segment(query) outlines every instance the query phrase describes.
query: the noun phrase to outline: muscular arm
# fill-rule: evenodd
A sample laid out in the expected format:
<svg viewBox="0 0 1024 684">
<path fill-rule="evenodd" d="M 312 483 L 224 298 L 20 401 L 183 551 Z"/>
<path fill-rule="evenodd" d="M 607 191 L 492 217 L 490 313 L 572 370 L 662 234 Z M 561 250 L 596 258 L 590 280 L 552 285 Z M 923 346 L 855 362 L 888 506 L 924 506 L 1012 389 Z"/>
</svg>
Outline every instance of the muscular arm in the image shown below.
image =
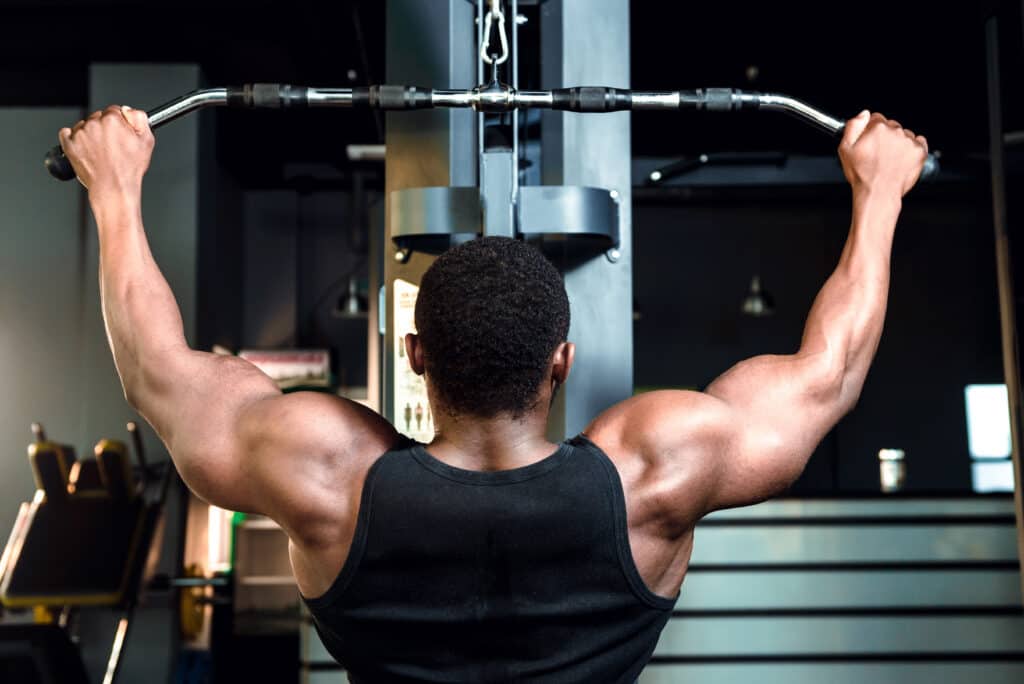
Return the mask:
<svg viewBox="0 0 1024 684">
<path fill-rule="evenodd" d="M 100 283 L 103 315 L 111 350 L 128 402 L 146 418 L 164 441 L 183 479 L 200 497 L 226 508 L 268 514 L 297 536 L 308 536 L 316 529 L 320 512 L 339 508 L 322 503 L 338 496 L 337 478 L 344 475 L 349 453 L 389 446 L 395 433 L 379 416 L 351 402 L 318 393 L 283 395 L 268 377 L 245 360 L 195 351 L 187 347 L 179 308 L 150 251 L 141 216 L 141 183 L 153 141 L 144 119 L 128 119 L 118 110 L 108 110 L 74 132 L 62 131 L 62 142 L 89 192 L 90 203 L 97 222 L 100 247 Z"/>
<path fill-rule="evenodd" d="M 819 293 L 808 316 L 799 350 L 793 355 L 756 357 L 743 361 L 715 380 L 705 391 L 710 401 L 718 404 L 725 430 L 716 446 L 722 449 L 721 456 L 713 461 L 716 481 L 706 506 L 711 509 L 740 505 L 767 498 L 785 489 L 798 477 L 820 440 L 857 402 L 881 336 L 888 295 L 891 245 L 901 203 L 897 193 L 864 191 L 854 197 L 851 230 L 837 267 Z"/>
<path fill-rule="evenodd" d="M 608 410 L 587 431 L 626 452 L 640 454 L 663 490 L 662 498 L 676 520 L 689 525 L 711 510 L 757 502 L 784 491 L 799 476 L 820 440 L 856 403 L 881 336 L 889 287 L 889 261 L 894 232 L 903 196 L 917 180 L 926 152 L 926 141 L 877 115 L 850 121 L 840 151 L 853 191 L 853 214 L 849 236 L 837 267 L 817 296 L 809 314 L 798 351 L 791 355 L 759 356 L 741 362 L 714 381 L 704 393 L 667 391 L 640 395 Z"/>
</svg>

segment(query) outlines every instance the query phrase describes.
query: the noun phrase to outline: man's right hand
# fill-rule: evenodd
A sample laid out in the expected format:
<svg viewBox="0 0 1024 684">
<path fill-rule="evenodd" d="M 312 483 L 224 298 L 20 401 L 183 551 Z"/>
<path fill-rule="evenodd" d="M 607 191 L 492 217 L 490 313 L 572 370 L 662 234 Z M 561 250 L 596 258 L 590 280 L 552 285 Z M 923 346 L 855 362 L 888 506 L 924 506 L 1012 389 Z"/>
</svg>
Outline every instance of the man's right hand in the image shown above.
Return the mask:
<svg viewBox="0 0 1024 684">
<path fill-rule="evenodd" d="M 154 145 L 154 138 L 144 111 L 113 105 L 101 111 L 95 112 L 72 128 L 64 128 L 59 131 L 59 140 L 81 183 L 88 189 L 93 200 L 102 195 L 113 194 L 119 196 L 128 193 L 136 199 L 141 195 L 142 179 L 149 166 Z"/>
<path fill-rule="evenodd" d="M 870 114 L 866 110 L 847 122 L 839 153 L 845 175 L 857 195 L 864 191 L 899 192 L 899 197 L 904 196 L 915 184 L 920 176 L 928 151 L 927 140 L 878 113 Z"/>
</svg>

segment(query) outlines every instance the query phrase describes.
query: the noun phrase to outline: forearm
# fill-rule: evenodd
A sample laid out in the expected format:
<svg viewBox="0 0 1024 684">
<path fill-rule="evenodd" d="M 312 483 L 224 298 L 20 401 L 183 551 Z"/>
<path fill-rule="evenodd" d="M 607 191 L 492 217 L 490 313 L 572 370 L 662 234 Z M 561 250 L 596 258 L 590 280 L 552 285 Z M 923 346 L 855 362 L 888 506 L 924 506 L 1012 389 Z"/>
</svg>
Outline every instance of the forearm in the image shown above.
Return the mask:
<svg viewBox="0 0 1024 684">
<path fill-rule="evenodd" d="M 115 364 L 128 400 L 145 414 L 144 406 L 137 406 L 150 395 L 154 378 L 146 370 L 160 367 L 168 355 L 187 351 L 180 312 L 170 288 L 153 258 L 144 232 L 139 197 L 134 193 L 116 193 L 89 197 L 97 223 L 100 249 L 100 288 L 103 317 Z"/>
<path fill-rule="evenodd" d="M 829 369 L 829 376 L 839 383 L 837 390 L 838 409 L 842 413 L 848 411 L 857 400 L 881 337 L 888 298 L 891 249 L 896 222 L 901 208 L 900 196 L 895 192 L 855 193 L 850 233 L 836 269 L 817 296 L 806 323 L 800 353 L 820 357 Z"/>
</svg>

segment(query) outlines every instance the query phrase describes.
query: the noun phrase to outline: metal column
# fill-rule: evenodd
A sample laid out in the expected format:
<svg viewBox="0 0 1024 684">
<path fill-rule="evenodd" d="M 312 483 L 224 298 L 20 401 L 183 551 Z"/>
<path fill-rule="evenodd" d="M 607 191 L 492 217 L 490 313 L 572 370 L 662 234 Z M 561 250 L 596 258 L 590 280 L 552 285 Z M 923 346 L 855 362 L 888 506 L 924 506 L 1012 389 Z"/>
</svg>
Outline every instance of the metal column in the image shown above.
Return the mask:
<svg viewBox="0 0 1024 684">
<path fill-rule="evenodd" d="M 607 256 L 599 255 L 579 264 L 570 253 L 553 259 L 563 272 L 571 306 L 570 340 L 578 344 L 576 362 L 570 380 L 558 395 L 549 426 L 549 437 L 555 440 L 578 433 L 601 411 L 633 394 L 631 207 L 631 166 L 630 113 L 626 112 L 595 115 L 545 111 L 542 120 L 542 184 L 604 188 L 618 192 L 620 247 Z M 542 89 L 558 88 L 566 84 L 598 84 L 622 88 L 630 87 L 629 0 L 550 0 L 542 6 L 541 35 Z"/>
<path fill-rule="evenodd" d="M 465 88 L 475 88 L 478 63 L 474 4 L 463 0 L 388 0 L 386 21 L 386 82 Z M 394 191 L 435 186 L 475 186 L 477 182 L 477 148 L 476 113 L 469 109 L 435 109 L 413 112 L 389 112 L 386 119 L 385 222 L 389 235 L 394 209 L 391 203 Z M 392 406 L 395 368 L 408 362 L 396 352 L 394 281 L 400 279 L 417 285 L 434 257 L 414 251 L 406 263 L 394 260 L 395 246 L 385 239 L 384 260 L 385 307 L 384 316 L 382 415 L 402 428 Z"/>
<path fill-rule="evenodd" d="M 517 188 L 516 156 L 503 149 L 484 150 L 479 117 L 469 110 L 435 110 L 389 114 L 387 125 L 386 192 L 388 234 L 396 239 L 423 238 L 456 241 L 478 234 L 520 236 L 538 242 L 564 275 L 572 309 L 570 340 L 578 343 L 576 370 L 555 403 L 548 435 L 556 441 L 581 431 L 597 413 L 632 394 L 632 337 L 630 121 L 628 111 L 598 116 L 546 111 L 542 124 L 542 178 L 545 188 Z M 387 21 L 388 82 L 472 88 L 479 79 L 478 29 L 474 22 L 474 3 L 463 0 L 390 0 Z M 596 83 L 629 88 L 629 0 L 549 0 L 541 9 L 542 88 L 556 88 L 575 83 Z M 383 413 L 408 435 L 418 426 L 423 394 L 411 390 L 397 324 L 408 326 L 409 301 L 432 258 L 424 254 L 424 242 L 416 242 L 406 261 L 386 257 L 384 282 L 386 286 Z"/>
</svg>

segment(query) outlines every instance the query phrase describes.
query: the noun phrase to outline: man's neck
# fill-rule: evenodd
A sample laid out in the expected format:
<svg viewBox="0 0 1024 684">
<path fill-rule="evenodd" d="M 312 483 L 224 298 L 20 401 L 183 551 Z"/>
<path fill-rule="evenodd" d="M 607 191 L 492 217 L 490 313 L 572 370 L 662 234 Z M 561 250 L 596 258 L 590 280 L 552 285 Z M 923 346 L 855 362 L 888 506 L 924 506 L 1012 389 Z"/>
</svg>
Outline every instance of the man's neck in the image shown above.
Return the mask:
<svg viewBox="0 0 1024 684">
<path fill-rule="evenodd" d="M 437 412 L 437 434 L 429 446 L 430 454 L 452 466 L 473 470 L 489 471 L 510 469 L 524 466 L 542 459 L 552 453 L 557 447 L 546 439 L 547 412 L 534 410 L 516 418 L 506 415 L 485 418 L 464 415 L 452 416 L 441 411 Z"/>
</svg>

